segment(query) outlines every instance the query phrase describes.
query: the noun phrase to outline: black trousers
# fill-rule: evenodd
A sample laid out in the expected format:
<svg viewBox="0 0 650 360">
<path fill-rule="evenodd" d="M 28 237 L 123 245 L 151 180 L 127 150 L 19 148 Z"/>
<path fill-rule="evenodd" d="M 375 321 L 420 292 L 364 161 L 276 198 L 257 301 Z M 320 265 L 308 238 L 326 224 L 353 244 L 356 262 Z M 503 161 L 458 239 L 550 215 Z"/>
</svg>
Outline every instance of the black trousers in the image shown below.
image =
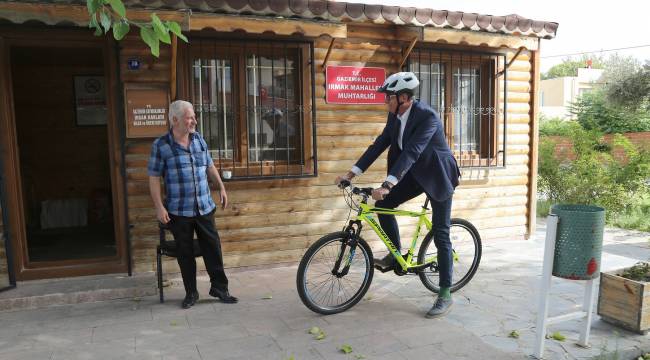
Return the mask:
<svg viewBox="0 0 650 360">
<path fill-rule="evenodd" d="M 427 194 L 431 204 L 432 210 L 432 228 L 434 239 L 434 243 L 438 252 L 438 260 L 440 281 L 439 285 L 442 287 L 450 287 L 452 278 L 453 268 L 453 262 L 452 245 L 450 239 L 452 196 L 448 199 L 443 201 L 435 201 Z M 376 202 L 375 206 L 383 208 L 393 209 L 423 193 L 423 189 L 412 176 L 409 171 L 391 190 L 385 198 Z M 380 214 L 378 216 L 380 224 L 397 249 L 401 249 L 399 229 L 397 221 L 393 215 L 388 215 Z"/>
<path fill-rule="evenodd" d="M 194 255 L 193 244 L 194 232 L 196 232 L 198 241 L 201 251 L 205 266 L 210 278 L 211 286 L 224 290 L 228 290 L 228 280 L 224 270 L 222 254 L 219 235 L 215 226 L 214 215 L 214 211 L 208 214 L 191 217 L 186 217 L 169 214 L 170 218 L 170 229 L 176 241 L 178 252 L 177 260 L 180 268 L 185 289 L 188 294 L 197 290 L 196 279 L 196 263 Z"/>
</svg>

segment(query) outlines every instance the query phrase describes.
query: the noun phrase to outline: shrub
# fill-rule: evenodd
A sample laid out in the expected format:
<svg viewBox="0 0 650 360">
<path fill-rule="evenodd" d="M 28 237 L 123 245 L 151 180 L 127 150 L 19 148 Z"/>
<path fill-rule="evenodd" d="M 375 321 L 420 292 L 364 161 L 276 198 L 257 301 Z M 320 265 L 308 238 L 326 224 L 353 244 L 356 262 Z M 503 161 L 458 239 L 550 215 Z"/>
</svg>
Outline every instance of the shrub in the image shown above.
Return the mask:
<svg viewBox="0 0 650 360">
<path fill-rule="evenodd" d="M 650 172 L 650 154 L 646 151 L 640 151 L 627 139 L 621 135 L 616 136 L 611 145 L 604 145 L 603 134 L 597 131 L 588 131 L 577 128 L 570 137 L 573 144 L 573 158 L 565 153 L 555 154 L 555 141 L 547 138 L 542 138 L 540 143 L 538 188 L 541 194 L 551 203 L 593 204 L 605 207 L 608 219 L 624 210 L 631 203 L 635 193 L 644 187 L 644 181 Z M 627 162 L 619 162 L 612 155 L 612 151 L 623 148 L 627 158 Z"/>
<path fill-rule="evenodd" d="M 546 118 L 542 116 L 540 119 L 540 126 L 539 130 L 540 136 L 568 136 L 575 132 L 576 130 L 581 128 L 581 125 L 577 121 L 569 120 L 564 120 L 560 118 Z"/>
</svg>

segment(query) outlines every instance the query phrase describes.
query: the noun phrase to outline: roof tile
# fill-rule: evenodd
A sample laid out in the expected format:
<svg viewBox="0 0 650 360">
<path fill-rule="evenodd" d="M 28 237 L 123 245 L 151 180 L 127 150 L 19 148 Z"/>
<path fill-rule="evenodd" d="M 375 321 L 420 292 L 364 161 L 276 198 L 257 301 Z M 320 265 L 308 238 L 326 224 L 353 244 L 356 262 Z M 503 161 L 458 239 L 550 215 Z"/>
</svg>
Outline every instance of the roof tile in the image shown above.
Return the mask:
<svg viewBox="0 0 650 360">
<path fill-rule="evenodd" d="M 272 11 L 278 14 L 280 14 L 286 12 L 289 7 L 289 0 L 268 0 L 269 6 Z"/>
<path fill-rule="evenodd" d="M 398 15 L 399 7 L 391 6 L 383 6 L 381 12 L 382 12 L 382 16 L 388 21 L 392 22 L 396 19 Z"/>
<path fill-rule="evenodd" d="M 399 17 L 404 23 L 409 24 L 410 24 L 415 16 L 415 12 L 416 8 L 412 7 L 400 7 L 398 12 L 399 16 Z"/>
<path fill-rule="evenodd" d="M 462 18 L 462 23 L 463 23 L 465 27 L 470 28 L 476 24 L 477 19 L 478 15 L 474 13 L 463 13 Z"/>
<path fill-rule="evenodd" d="M 492 16 L 492 20 L 491 23 L 492 27 L 496 30 L 500 30 L 504 27 L 506 18 L 503 16 Z"/>
<path fill-rule="evenodd" d="M 449 25 L 456 27 L 461 21 L 463 12 L 459 12 L 449 11 L 446 18 Z"/>
<path fill-rule="evenodd" d="M 359 18 L 363 15 L 364 11 L 364 6 L 363 4 L 353 3 L 348 3 L 346 7 L 347 12 L 348 16 L 354 19 Z"/>
<path fill-rule="evenodd" d="M 223 8 L 225 4 L 225 0 L 205 0 L 208 6 L 214 9 L 218 9 Z"/>
<path fill-rule="evenodd" d="M 481 15 L 479 14 L 477 18 L 477 24 L 479 27 L 480 28 L 484 30 L 487 30 L 490 24 L 492 17 L 493 16 L 485 15 Z"/>
<path fill-rule="evenodd" d="M 253 10 L 257 11 L 261 11 L 263 10 L 269 5 L 267 0 L 248 0 L 250 6 Z"/>
<path fill-rule="evenodd" d="M 327 6 L 329 12 L 332 16 L 336 17 L 340 17 L 346 13 L 346 3 L 336 2 L 332 1 L 328 1 Z"/>
<path fill-rule="evenodd" d="M 309 10 L 314 14 L 314 15 L 319 16 L 323 14 L 327 11 L 327 2 L 323 0 L 309 0 L 308 5 Z"/>
<path fill-rule="evenodd" d="M 433 10 L 429 9 L 416 9 L 415 16 L 417 21 L 421 24 L 427 24 L 431 19 Z"/>
<path fill-rule="evenodd" d="M 510 31 L 512 31 L 516 29 L 518 24 L 519 19 L 518 15 L 513 14 L 511 15 L 507 15 L 505 19 L 505 28 Z"/>
<path fill-rule="evenodd" d="M 290 8 L 295 14 L 299 15 L 303 13 L 308 7 L 308 0 L 289 0 Z"/>
<path fill-rule="evenodd" d="M 448 12 L 445 10 L 442 11 L 438 10 L 433 10 L 432 13 L 432 19 L 434 23 L 434 24 L 442 26 L 447 20 L 447 16 Z"/>
<path fill-rule="evenodd" d="M 380 5 L 365 5 L 364 8 L 364 13 L 366 17 L 372 20 L 376 20 L 380 18 L 382 14 L 382 6 Z"/>
</svg>

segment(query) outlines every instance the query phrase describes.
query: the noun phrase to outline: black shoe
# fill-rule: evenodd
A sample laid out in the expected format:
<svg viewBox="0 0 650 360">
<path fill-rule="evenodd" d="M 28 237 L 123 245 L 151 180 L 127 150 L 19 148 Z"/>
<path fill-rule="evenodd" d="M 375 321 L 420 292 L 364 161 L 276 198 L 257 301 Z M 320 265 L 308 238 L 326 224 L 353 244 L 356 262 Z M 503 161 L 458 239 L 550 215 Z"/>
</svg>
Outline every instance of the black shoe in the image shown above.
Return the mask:
<svg viewBox="0 0 650 360">
<path fill-rule="evenodd" d="M 187 294 L 182 303 L 182 307 L 183 309 L 187 309 L 193 306 L 198 301 L 199 297 L 198 291 L 194 291 L 193 293 Z"/>
<path fill-rule="evenodd" d="M 384 257 L 381 259 L 374 259 L 374 263 L 376 268 L 383 272 L 385 272 L 389 271 L 393 269 L 396 263 L 395 259 L 392 254 L 389 253 Z"/>
<path fill-rule="evenodd" d="M 220 299 L 221 302 L 226 303 L 237 303 L 239 299 L 229 294 L 228 290 L 221 290 L 215 287 L 211 287 L 210 292 L 209 290 L 209 295 Z"/>
</svg>

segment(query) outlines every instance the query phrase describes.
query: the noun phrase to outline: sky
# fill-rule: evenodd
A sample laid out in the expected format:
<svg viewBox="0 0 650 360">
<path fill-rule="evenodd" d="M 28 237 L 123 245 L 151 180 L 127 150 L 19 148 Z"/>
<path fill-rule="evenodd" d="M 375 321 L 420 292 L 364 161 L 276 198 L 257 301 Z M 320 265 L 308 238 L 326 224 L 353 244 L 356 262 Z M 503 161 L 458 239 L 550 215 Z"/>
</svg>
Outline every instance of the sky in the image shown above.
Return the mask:
<svg viewBox="0 0 650 360">
<path fill-rule="evenodd" d="M 409 6 L 442 10 L 469 12 L 490 15 L 503 15 L 516 14 L 530 19 L 555 22 L 560 23 L 555 39 L 543 40 L 541 44 L 541 71 L 545 72 L 552 66 L 562 61 L 566 56 L 556 56 L 581 52 L 592 52 L 607 56 L 616 52 L 620 55 L 628 55 L 636 57 L 642 62 L 650 59 L 650 31 L 648 15 L 650 11 L 650 0 L 619 0 L 612 2 L 577 0 L 454 0 L 411 0 L 407 2 L 403 0 L 349 0 L 347 1 L 398 6 Z M 640 46 L 646 46 L 633 49 L 599 52 L 605 50 Z"/>
</svg>

